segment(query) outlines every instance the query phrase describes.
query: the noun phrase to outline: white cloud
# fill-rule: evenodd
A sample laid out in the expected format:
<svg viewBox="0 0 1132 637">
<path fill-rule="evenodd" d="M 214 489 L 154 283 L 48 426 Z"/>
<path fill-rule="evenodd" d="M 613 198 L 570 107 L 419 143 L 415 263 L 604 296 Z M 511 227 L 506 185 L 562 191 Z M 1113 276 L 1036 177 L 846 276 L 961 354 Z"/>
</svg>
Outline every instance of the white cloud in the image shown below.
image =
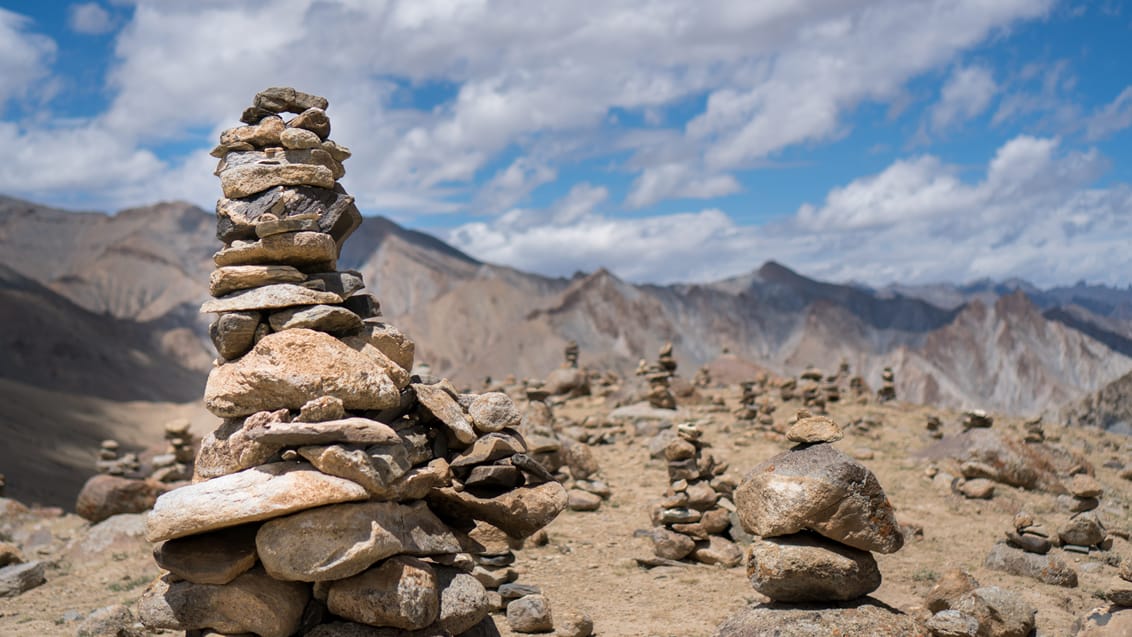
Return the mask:
<svg viewBox="0 0 1132 637">
<path fill-rule="evenodd" d="M 997 90 L 997 86 L 990 70 L 980 65 L 955 69 L 941 89 L 939 101 L 932 107 L 930 115 L 932 129 L 939 133 L 980 115 L 986 109 Z"/>
<path fill-rule="evenodd" d="M 1109 136 L 1132 125 L 1132 86 L 1128 86 L 1112 101 L 1100 109 L 1086 122 L 1086 134 L 1089 139 L 1095 141 Z"/>
<path fill-rule="evenodd" d="M 486 212 L 497 212 L 512 207 L 528 195 L 539 186 L 554 180 L 557 174 L 553 168 L 526 157 L 519 157 L 505 168 L 500 170 L 481 189 L 478 197 L 481 211 Z"/>
<path fill-rule="evenodd" d="M 68 27 L 78 33 L 92 35 L 99 35 L 111 32 L 114 28 L 114 22 L 109 12 L 96 2 L 89 2 L 70 5 L 68 9 Z"/>
<path fill-rule="evenodd" d="M 28 18 L 4 9 L 0 7 L 0 114 L 11 100 L 32 97 L 49 97 L 49 91 L 44 95 L 43 84 L 50 73 L 49 66 L 56 52 L 56 46 L 53 40 L 46 36 L 29 31 L 31 23 Z"/>
<path fill-rule="evenodd" d="M 509 0 L 377 2 L 294 0 L 254 3 L 202 0 L 190 3 L 141 0 L 117 38 L 108 84 L 110 109 L 82 124 L 121 140 L 127 156 L 166 144 L 200 140 L 193 153 L 212 145 L 198 133 L 229 127 L 254 93 L 268 85 L 291 85 L 330 97 L 335 138 L 354 148 L 347 182 L 363 205 L 403 205 L 414 213 L 460 210 L 477 201 L 503 210 L 522 201 L 525 189 L 581 158 L 609 157 L 612 169 L 629 171 L 637 182 L 625 203 L 642 208 L 668 198 L 711 198 L 740 190 L 733 173 L 785 147 L 844 134 L 844 114 L 862 101 L 893 99 L 911 77 L 950 63 L 957 54 L 1002 27 L 1043 14 L 1052 0 L 959 1 L 919 0 L 841 0 L 831 3 L 729 0 L 708 2 L 613 0 L 578 9 L 574 4 Z M 478 193 L 485 168 L 512 152 L 540 165 L 515 191 L 497 181 Z M 434 107 L 416 109 L 397 97 L 422 82 L 450 85 L 452 96 Z M 93 198 L 110 199 L 118 187 L 93 165 L 79 172 L 90 178 L 73 186 Z M 707 108 L 684 129 L 665 109 L 707 94 Z M 649 136 L 608 126 L 612 108 L 635 113 L 648 122 Z M 0 189 L 17 194 L 43 188 L 35 177 L 30 183 L 0 182 Z M 71 161 L 97 163 L 100 150 L 76 148 Z M 27 135 L 69 135 L 62 127 L 41 126 Z M 166 161 L 165 175 L 175 175 L 184 158 Z M 0 73 L 0 91 L 10 78 Z"/>
<path fill-rule="evenodd" d="M 793 217 L 758 228 L 740 226 L 719 209 L 635 219 L 614 219 L 595 211 L 550 223 L 527 223 L 538 211 L 526 211 L 490 224 L 466 223 L 448 237 L 459 248 L 485 259 L 552 275 L 605 266 L 622 277 L 642 281 L 708 281 L 749 271 L 772 258 L 814 276 L 830 280 L 917 283 L 1021 276 L 1041 285 L 1081 280 L 1123 284 L 1132 259 L 1125 246 L 1132 231 L 1132 189 L 1125 185 L 1108 188 L 1090 187 L 1107 163 L 1096 151 L 1063 152 L 1057 139 L 1020 136 L 1005 143 L 988 162 L 983 177 L 971 183 L 960 178 L 961 170 L 928 155 L 896 162 L 880 172 L 831 190 L 820 207 L 804 205 Z"/>
</svg>

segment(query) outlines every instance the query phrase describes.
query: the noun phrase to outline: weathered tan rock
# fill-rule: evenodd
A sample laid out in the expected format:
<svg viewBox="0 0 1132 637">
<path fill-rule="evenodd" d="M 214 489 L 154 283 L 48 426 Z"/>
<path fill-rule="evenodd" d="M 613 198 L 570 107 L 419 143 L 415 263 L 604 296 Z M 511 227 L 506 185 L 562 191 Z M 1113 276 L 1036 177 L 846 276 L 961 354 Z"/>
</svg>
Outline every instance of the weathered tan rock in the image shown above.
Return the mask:
<svg viewBox="0 0 1132 637">
<path fill-rule="evenodd" d="M 1074 637 L 1126 637 L 1132 634 L 1132 609 L 1111 608 L 1095 608 L 1085 617 L 1079 621 L 1081 627 Z"/>
<path fill-rule="evenodd" d="M 254 147 L 279 146 L 281 139 L 281 134 L 285 129 L 285 125 L 281 117 L 275 116 L 268 116 L 261 119 L 258 124 L 250 125 L 228 129 L 222 132 L 220 138 L 220 144 L 229 147 L 242 143 L 250 144 Z"/>
<path fill-rule="evenodd" d="M 315 108 L 324 109 L 328 108 L 328 100 L 324 97 L 302 92 L 290 87 L 272 87 L 257 93 L 253 100 L 254 107 L 275 113 L 288 112 L 299 113 L 309 108 Z"/>
<path fill-rule="evenodd" d="M 674 532 L 662 527 L 650 530 L 650 538 L 653 543 L 655 556 L 672 560 L 681 560 L 688 556 L 696 547 L 695 541 L 690 537 L 684 534 Z"/>
<path fill-rule="evenodd" d="M 404 447 L 396 444 L 380 446 L 377 451 L 381 456 L 372 456 L 366 448 L 351 445 L 305 446 L 299 448 L 299 454 L 309 461 L 320 471 L 329 475 L 339 476 L 357 483 L 362 486 L 372 495 L 380 499 L 391 499 L 394 494 L 393 484 L 411 469 L 412 465 Z"/>
<path fill-rule="evenodd" d="M 356 314 L 342 307 L 326 305 L 314 305 L 299 307 L 292 307 L 270 314 L 269 321 L 274 331 L 302 328 L 334 334 L 344 334 L 356 332 L 362 328 L 362 319 Z"/>
<path fill-rule="evenodd" d="M 294 267 L 282 265 L 244 265 L 222 267 L 215 269 L 209 276 L 209 293 L 214 297 L 220 297 L 237 291 L 274 284 L 285 283 L 300 283 L 306 280 L 307 276 Z"/>
<path fill-rule="evenodd" d="M 394 502 L 369 502 L 333 505 L 305 511 L 266 522 L 256 536 L 257 551 L 267 573 L 279 580 L 324 581 L 343 579 L 360 573 L 379 561 L 396 554 L 424 555 L 453 554 L 461 551 L 460 544 L 449 528 L 433 515 L 423 501 L 402 505 Z"/>
<path fill-rule="evenodd" d="M 102 474 L 92 477 L 85 483 L 77 498 L 75 508 L 77 514 L 95 524 L 114 515 L 126 513 L 141 513 L 152 508 L 157 498 L 168 489 L 162 483 L 152 480 L 131 479 Z"/>
<path fill-rule="evenodd" d="M 721 566 L 725 568 L 731 568 L 739 565 L 743 559 L 743 551 L 733 542 L 717 535 L 713 535 L 706 539 L 696 543 L 696 548 L 691 552 L 691 557 L 701 563 Z"/>
<path fill-rule="evenodd" d="M 821 416 L 811 416 L 802 418 L 789 427 L 786 433 L 787 439 L 794 442 L 806 444 L 821 443 L 831 443 L 842 439 L 844 435 L 840 427 L 831 419 Z"/>
<path fill-rule="evenodd" d="M 301 617 L 310 595 L 308 585 L 278 581 L 268 577 L 261 569 L 255 568 L 241 575 L 226 585 L 196 584 L 186 581 L 175 581 L 172 576 L 167 575 L 154 581 L 142 595 L 137 607 L 140 620 L 148 629 L 195 630 L 207 628 L 231 634 L 254 633 L 262 637 L 289 637 L 299 629 Z"/>
<path fill-rule="evenodd" d="M 413 383 L 412 387 L 421 405 L 425 407 L 435 418 L 446 426 L 457 440 L 464 444 L 470 444 L 476 440 L 477 434 L 465 416 L 463 411 L 453 397 L 441 385 L 430 385 Z"/>
<path fill-rule="evenodd" d="M 326 140 L 329 136 L 331 129 L 331 123 L 323 108 L 316 107 L 312 107 L 304 110 L 295 117 L 286 123 L 288 127 L 311 131 L 321 140 Z"/>
<path fill-rule="evenodd" d="M 266 463 L 282 448 L 283 444 L 270 444 L 249 436 L 249 432 L 257 432 L 272 423 L 282 422 L 290 418 L 287 409 L 258 412 L 246 418 L 227 419 L 214 431 L 203 437 L 194 465 L 194 479 L 198 481 L 230 474 Z"/>
<path fill-rule="evenodd" d="M 209 335 L 217 352 L 222 358 L 229 360 L 239 357 L 248 351 L 254 346 L 255 338 L 261 322 L 261 316 L 259 312 L 226 312 L 217 317 L 209 326 Z"/>
<path fill-rule="evenodd" d="M 844 601 L 864 596 L 878 588 L 881 582 L 881 576 L 875 560 L 870 553 L 833 542 L 811 533 L 794 534 L 753 541 L 749 549 L 747 573 L 755 590 L 776 601 L 789 602 Z"/>
<path fill-rule="evenodd" d="M 528 537 L 551 522 L 565 508 L 567 501 L 566 490 L 558 482 L 549 482 L 533 487 L 521 487 L 503 493 L 493 498 L 480 498 L 466 492 L 459 492 L 450 487 L 435 489 L 429 495 L 429 503 L 439 515 L 460 519 L 470 518 L 484 521 L 501 529 L 509 535 L 519 538 Z"/>
<path fill-rule="evenodd" d="M 483 464 L 509 457 L 515 454 L 524 452 L 525 448 L 521 440 L 512 432 L 495 432 L 483 436 L 474 440 L 471 446 L 463 451 L 452 460 L 451 465 L 454 468 Z"/>
<path fill-rule="evenodd" d="M 204 313 L 233 312 L 253 310 L 266 310 L 314 305 L 323 303 L 340 304 L 343 299 L 335 293 L 315 290 L 291 283 L 278 283 L 236 292 L 220 298 L 209 300 L 202 304 L 200 311 Z"/>
<path fill-rule="evenodd" d="M 508 604 L 506 615 L 508 624 L 513 631 L 520 633 L 542 633 L 551 631 L 554 627 L 553 617 L 550 602 L 543 594 L 532 594 L 517 599 Z"/>
<path fill-rule="evenodd" d="M 977 589 L 968 593 L 955 602 L 954 609 L 977 618 L 980 625 L 979 636 L 994 637 L 1027 637 L 1034 632 L 1036 610 L 1028 605 L 1017 593 L 994 586 L 990 586 Z"/>
<path fill-rule="evenodd" d="M 584 443 L 563 438 L 562 447 L 562 454 L 564 462 L 569 469 L 571 477 L 577 480 L 585 480 L 595 475 L 600 471 L 600 467 L 590 447 Z"/>
<path fill-rule="evenodd" d="M 197 584 L 226 584 L 253 567 L 257 560 L 255 538 L 258 527 L 254 525 L 245 525 L 167 541 L 156 545 L 153 551 L 154 559 L 159 566 L 181 579 Z"/>
<path fill-rule="evenodd" d="M 483 433 L 496 432 L 506 428 L 517 428 L 521 421 L 521 415 L 510 397 L 500 392 L 488 392 L 479 395 L 474 399 L 469 407 L 469 415 L 476 431 Z"/>
<path fill-rule="evenodd" d="M 1099 482 L 1093 477 L 1086 474 L 1078 474 L 1073 477 L 1068 485 L 1068 488 L 1071 494 L 1079 498 L 1097 498 L 1103 494 L 1103 488 Z"/>
<path fill-rule="evenodd" d="M 330 586 L 327 602 L 331 612 L 347 619 L 377 626 L 386 626 L 408 630 L 425 628 L 438 619 L 440 608 L 439 592 L 434 569 L 425 562 L 414 557 L 398 556 L 386 560 L 378 566 L 348 579 L 335 581 Z"/>
<path fill-rule="evenodd" d="M 365 499 L 369 496 L 362 487 L 350 481 L 320 473 L 307 463 L 280 462 L 261 466 L 179 488 L 160 497 L 146 520 L 146 539 L 152 542 L 172 539 L 256 521 L 265 520 L 324 505 Z"/>
<path fill-rule="evenodd" d="M 816 444 L 785 452 L 763 462 L 750 471 L 736 491 L 734 500 L 742 524 L 748 532 L 763 537 L 786 535 L 809 529 L 833 540 L 861 550 L 891 553 L 902 548 L 904 539 L 892 507 L 876 478 L 867 468 L 826 444 Z"/>
<path fill-rule="evenodd" d="M 252 351 L 237 360 L 215 368 L 210 372 L 205 393 L 205 404 L 213 414 L 226 418 L 245 416 L 263 410 L 283 408 L 298 410 L 308 401 L 326 395 L 339 397 L 347 410 L 378 410 L 396 406 L 400 401 L 399 390 L 377 358 L 367 353 L 357 351 L 330 335 L 310 330 L 295 329 L 268 335 L 258 342 Z"/>
<path fill-rule="evenodd" d="M 1058 534 L 1063 544 L 1072 544 L 1082 546 L 1094 546 L 1104 540 L 1107 533 L 1094 510 L 1076 514 L 1058 529 Z"/>
<path fill-rule="evenodd" d="M 960 569 L 951 569 L 943 574 L 933 587 L 924 597 L 925 608 L 935 613 L 952 608 L 955 602 L 968 592 L 980 588 L 977 580 L 967 572 Z"/>
<path fill-rule="evenodd" d="M 335 181 L 334 171 L 325 165 L 310 163 L 266 163 L 282 153 L 278 153 L 269 160 L 265 155 L 260 161 L 227 166 L 218 170 L 222 188 L 225 198 L 238 198 L 247 197 L 279 185 L 293 186 L 304 185 L 330 189 L 334 187 Z M 222 162 L 226 162 L 235 155 L 256 154 L 256 150 L 229 154 Z M 312 152 L 310 149 L 301 151 L 284 151 L 288 153 Z"/>
<path fill-rule="evenodd" d="M 330 235 L 320 232 L 297 232 L 274 235 L 254 241 L 236 241 L 230 246 L 215 253 L 213 259 L 217 266 L 266 265 L 289 265 L 301 269 L 313 269 L 317 271 L 333 269 L 337 256 L 337 247 L 334 240 Z"/>
<path fill-rule="evenodd" d="M 316 133 L 302 128 L 293 128 L 287 127 L 280 134 L 280 142 L 285 148 L 292 149 L 299 149 L 320 148 L 322 141 Z"/>
<path fill-rule="evenodd" d="M 351 348 L 376 360 L 387 373 L 398 389 L 403 389 L 408 386 L 412 365 L 414 347 L 412 342 L 399 332 L 383 325 L 367 322 L 360 332 L 341 337 L 341 340 Z"/>
<path fill-rule="evenodd" d="M 992 570 L 1005 572 L 1020 576 L 1030 577 L 1046 584 L 1072 588 L 1078 585 L 1078 574 L 1069 564 L 1052 554 L 1041 555 L 1024 551 L 1001 542 L 995 544 L 984 561 L 984 566 Z"/>
</svg>

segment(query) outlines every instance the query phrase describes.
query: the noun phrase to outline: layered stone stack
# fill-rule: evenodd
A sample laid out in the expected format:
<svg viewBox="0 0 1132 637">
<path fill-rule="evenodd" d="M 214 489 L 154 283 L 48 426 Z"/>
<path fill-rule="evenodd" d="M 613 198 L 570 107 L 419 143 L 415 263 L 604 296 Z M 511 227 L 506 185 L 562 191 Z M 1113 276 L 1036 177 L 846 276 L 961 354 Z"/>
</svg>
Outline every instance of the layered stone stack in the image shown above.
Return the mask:
<svg viewBox="0 0 1132 637">
<path fill-rule="evenodd" d="M 190 431 L 190 423 L 186 420 L 178 420 L 167 423 L 164 427 L 164 437 L 167 443 L 167 447 L 164 453 L 154 457 L 152 461 L 153 469 L 152 478 L 161 482 L 177 482 L 192 479 L 195 456 L 195 447 L 193 437 Z"/>
<path fill-rule="evenodd" d="M 1040 443 L 1045 442 L 1046 438 L 1042 421 L 1040 417 L 1026 421 L 1022 424 L 1025 431 L 1023 441 L 1027 443 Z"/>
<path fill-rule="evenodd" d="M 942 426 L 943 426 L 942 420 L 938 416 L 932 415 L 928 415 L 925 427 L 930 437 L 936 439 L 941 439 L 943 436 Z"/>
<path fill-rule="evenodd" d="M 850 391 L 855 401 L 859 404 L 867 404 L 871 393 L 870 389 L 862 376 L 857 375 L 852 377 L 849 382 Z"/>
<path fill-rule="evenodd" d="M 697 370 L 693 378 L 693 386 L 700 388 L 709 388 L 712 384 L 712 379 L 710 369 L 706 366 L 700 366 Z"/>
<path fill-rule="evenodd" d="M 841 378 L 840 374 L 826 376 L 822 389 L 825 404 L 839 402 L 841 399 Z"/>
<path fill-rule="evenodd" d="M 983 410 L 979 409 L 965 411 L 962 415 L 961 424 L 964 432 L 974 429 L 980 429 L 991 428 L 994 422 L 993 417 Z"/>
<path fill-rule="evenodd" d="M 878 402 L 882 403 L 895 400 L 896 396 L 894 373 L 891 367 L 885 367 L 882 372 L 882 383 L 880 388 L 877 393 Z"/>
<path fill-rule="evenodd" d="M 776 411 L 777 406 L 769 395 L 762 395 L 756 402 L 758 413 L 757 422 L 761 429 L 770 430 L 775 428 L 774 412 Z"/>
<path fill-rule="evenodd" d="M 743 553 L 733 542 L 725 537 L 731 526 L 730 509 L 735 509 L 730 499 L 736 483 L 726 475 L 727 465 L 716 460 L 702 439 L 702 432 L 691 423 L 677 426 L 677 435 L 664 449 L 670 485 L 665 499 L 653 504 L 651 517 L 654 527 L 651 532 L 655 555 L 663 560 L 677 560 L 688 559 L 707 564 L 717 564 L 728 568 L 739 565 Z"/>
<path fill-rule="evenodd" d="M 578 368 L 579 348 L 577 341 L 570 340 L 564 349 L 564 358 L 565 358 L 563 366 L 569 368 Z"/>
<path fill-rule="evenodd" d="M 97 454 L 96 467 L 98 473 L 114 476 L 123 476 L 137 472 L 141 466 L 136 453 L 128 453 L 120 455 L 120 445 L 118 441 L 111 439 L 102 440 Z"/>
<path fill-rule="evenodd" d="M 756 383 L 752 381 L 740 383 L 741 395 L 739 401 L 739 405 L 733 413 L 736 418 L 741 421 L 754 421 L 758 415 L 758 409 L 756 401 L 760 394 L 756 388 Z"/>
<path fill-rule="evenodd" d="M 832 447 L 843 435 L 839 426 L 828 418 L 803 414 L 788 430 L 786 438 L 799 444 L 751 469 L 734 494 L 741 525 L 755 537 L 748 554 L 748 573 L 755 590 L 777 602 L 833 605 L 866 596 L 881 584 L 881 575 L 871 552 L 893 553 L 903 546 L 904 538 L 888 500 L 872 471 Z"/>
<path fill-rule="evenodd" d="M 818 369 L 811 366 L 804 370 L 800 377 L 800 382 L 799 384 L 803 406 L 817 413 L 825 413 L 825 396 L 822 389 L 821 383 L 824 377 L 823 373 Z"/>
<path fill-rule="evenodd" d="M 1104 489 L 1095 478 L 1085 474 L 1076 474 L 1067 485 L 1071 495 L 1069 506 L 1072 515 L 1070 519 L 1058 528 L 1058 536 L 1064 550 L 1087 553 L 1091 550 L 1105 550 L 1111 547 L 1112 542 L 1097 512 Z"/>
<path fill-rule="evenodd" d="M 519 430 L 528 444 L 530 457 L 545 471 L 545 475 L 563 484 L 568 490 L 567 508 L 577 511 L 596 511 L 611 495 L 611 490 L 600 476 L 600 468 L 589 446 L 584 442 L 559 435 L 552 409 L 546 401 L 548 393 L 536 384 L 530 384 L 527 389 L 528 404 L 521 418 Z"/>
<path fill-rule="evenodd" d="M 162 576 L 150 585 L 139 602 L 139 617 L 150 628 L 281 637 L 359 634 L 381 626 L 395 635 L 423 629 L 433 635 L 466 633 L 489 621 L 490 601 L 475 571 L 476 527 L 481 521 L 516 539 L 531 535 L 551 521 L 566 505 L 566 491 L 536 467 L 519 432 L 520 414 L 506 394 L 460 394 L 447 382 L 412 382 L 413 342 L 380 319 L 377 299 L 363 292 L 360 274 L 335 270 L 342 244 L 362 220 L 350 197 L 336 182 L 349 151 L 328 139 L 327 100 L 285 87 L 261 92 L 241 119 L 249 125 L 224 132 L 216 151 L 224 197 L 217 203 L 218 237 L 226 244 L 214 257 L 218 268 L 209 280 L 214 298 L 201 308 L 218 316 L 210 330 L 220 358 L 208 378 L 204 405 L 224 422 L 203 440 L 192 484 L 160 496 L 145 523 Z M 281 112 L 298 113 L 284 123 Z"/>
<path fill-rule="evenodd" d="M 677 364 L 673 354 L 673 346 L 671 342 L 666 342 L 659 351 L 658 356 L 658 365 L 660 369 L 666 372 L 670 375 L 675 375 Z"/>
<path fill-rule="evenodd" d="M 798 388 L 798 383 L 796 379 L 792 378 L 787 378 L 782 381 L 779 386 L 779 390 L 780 398 L 784 403 L 792 400 L 796 397 L 796 393 Z"/>
<path fill-rule="evenodd" d="M 649 384 L 649 390 L 647 396 L 647 400 L 650 406 L 659 409 L 676 410 L 676 402 L 675 397 L 670 388 L 670 373 L 663 371 L 654 371 L 646 374 L 646 379 Z"/>
</svg>

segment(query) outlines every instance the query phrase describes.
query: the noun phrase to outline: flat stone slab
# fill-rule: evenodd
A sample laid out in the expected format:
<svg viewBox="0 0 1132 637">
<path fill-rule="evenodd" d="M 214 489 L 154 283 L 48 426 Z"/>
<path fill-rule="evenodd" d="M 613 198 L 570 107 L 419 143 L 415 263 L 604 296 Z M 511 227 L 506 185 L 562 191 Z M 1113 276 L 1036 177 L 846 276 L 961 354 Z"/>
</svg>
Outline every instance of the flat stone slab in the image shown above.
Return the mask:
<svg viewBox="0 0 1132 637">
<path fill-rule="evenodd" d="M 146 539 L 151 542 L 163 541 L 256 521 L 271 519 L 299 511 L 325 505 L 366 499 L 369 495 L 361 486 L 342 478 L 322 474 L 307 463 L 280 462 L 261 466 L 182 487 L 160 496 L 146 520 Z"/>
<path fill-rule="evenodd" d="M 301 422 L 276 422 L 268 421 L 254 424 L 246 429 L 245 436 L 250 440 L 273 446 L 300 446 L 339 443 L 362 444 L 397 444 L 402 440 L 390 426 L 380 422 L 360 417 L 350 417 L 343 419 L 313 423 Z"/>
<path fill-rule="evenodd" d="M 344 299 L 335 293 L 315 290 L 291 283 L 278 283 L 241 291 L 204 302 L 200 309 L 200 313 L 210 313 L 278 309 L 300 306 L 341 303 Z M 360 328 L 360 319 L 357 324 Z"/>
<path fill-rule="evenodd" d="M 756 540 L 750 547 L 747 573 L 755 590 L 776 601 L 785 602 L 808 602 L 847 601 L 868 595 L 881 585 L 881 576 L 876 562 L 870 553 L 839 544 L 812 533 L 800 534 Z"/>
<path fill-rule="evenodd" d="M 255 541 L 257 528 L 253 525 L 222 529 L 217 531 L 167 541 L 155 546 L 153 553 L 155 562 L 162 568 L 185 580 L 198 584 L 226 584 L 253 567 L 257 560 Z"/>
<path fill-rule="evenodd" d="M 501 529 L 510 536 L 518 538 L 528 537 L 551 522 L 566 506 L 568 497 L 565 488 L 557 482 L 548 482 L 534 487 L 520 487 L 491 498 L 480 498 L 466 491 L 459 492 L 450 487 L 435 489 L 429 494 L 429 503 L 438 514 L 458 519 L 469 518 L 484 521 Z"/>
<path fill-rule="evenodd" d="M 1024 551 L 1001 542 L 995 545 L 988 554 L 983 565 L 990 569 L 1035 579 L 1046 584 L 1072 588 L 1078 585 L 1078 574 L 1069 564 L 1052 554 L 1038 554 Z"/>
<path fill-rule="evenodd" d="M 307 276 L 291 266 L 273 265 L 246 265 L 242 266 L 228 266 L 215 269 L 209 276 L 209 293 L 214 297 L 220 297 L 241 290 L 279 283 L 300 283 L 306 280 Z"/>
<path fill-rule="evenodd" d="M 832 635 L 840 635 L 900 637 L 926 637 L 928 632 L 911 617 L 874 600 L 869 599 L 857 604 L 783 605 L 760 605 L 743 609 L 731 616 L 718 627 L 713 637 L 753 637 L 767 635 L 778 637 L 828 637 Z"/>
<path fill-rule="evenodd" d="M 332 236 L 321 232 L 296 232 L 274 235 L 255 241 L 238 241 L 214 254 L 213 260 L 217 266 L 260 265 L 288 265 L 300 268 L 310 268 L 317 266 L 318 271 L 334 270 L 338 250 Z"/>
</svg>

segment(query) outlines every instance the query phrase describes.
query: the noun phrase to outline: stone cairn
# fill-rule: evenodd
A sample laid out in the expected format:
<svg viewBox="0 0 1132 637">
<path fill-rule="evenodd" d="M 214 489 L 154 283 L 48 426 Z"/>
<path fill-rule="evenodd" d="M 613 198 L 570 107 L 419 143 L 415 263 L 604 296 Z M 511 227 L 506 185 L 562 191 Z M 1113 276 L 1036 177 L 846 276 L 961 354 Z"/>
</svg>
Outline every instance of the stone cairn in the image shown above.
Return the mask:
<svg viewBox="0 0 1132 637">
<path fill-rule="evenodd" d="M 966 411 L 962 414 L 961 425 L 964 432 L 974 429 L 981 428 L 992 428 L 994 421 L 993 417 L 985 411 L 980 409 Z"/>
<path fill-rule="evenodd" d="M 942 432 L 943 422 L 937 415 L 928 415 L 926 422 L 925 427 L 930 437 L 934 439 L 941 439 L 943 436 L 943 430 Z"/>
<path fill-rule="evenodd" d="M 490 555 L 481 536 L 530 537 L 565 508 L 566 490 L 535 467 L 517 430 L 521 415 L 504 393 L 460 394 L 446 380 L 426 384 L 411 376 L 414 346 L 399 330 L 380 321 L 378 300 L 363 292 L 359 274 L 335 269 L 342 244 L 362 220 L 351 198 L 336 182 L 349 151 L 331 141 L 326 99 L 282 87 L 261 91 L 240 119 L 248 125 L 225 131 L 215 152 L 224 197 L 217 203 L 219 250 L 204 311 L 218 315 L 209 330 L 221 358 L 208 376 L 204 405 L 224 422 L 203 439 L 192 484 L 161 495 L 146 520 L 146 536 L 164 573 L 141 595 L 138 614 L 148 628 L 278 637 L 359 634 L 380 626 L 394 635 L 422 629 L 433 635 L 486 634 L 491 607 L 474 554 Z M 279 113 L 298 113 L 286 123 Z"/>
<path fill-rule="evenodd" d="M 662 561 L 688 559 L 707 564 L 717 564 L 728 568 L 736 566 L 742 561 L 742 552 L 737 545 L 726 537 L 731 525 L 730 510 L 735 509 L 730 500 L 737 482 L 726 474 L 727 464 L 718 461 L 710 451 L 704 452 L 708 445 L 702 439 L 702 432 L 692 424 L 682 424 L 677 427 L 676 437 L 669 442 L 664 450 L 670 484 L 665 498 L 652 506 L 650 516 L 654 527 L 649 533 L 656 557 Z"/>
<path fill-rule="evenodd" d="M 739 401 L 739 406 L 735 409 L 733 413 L 736 419 L 742 421 L 754 421 L 758 415 L 758 407 L 756 402 L 762 392 L 754 381 L 747 381 L 740 384 L 741 395 Z"/>
<path fill-rule="evenodd" d="M 837 450 L 830 444 L 842 438 L 841 428 L 827 417 L 801 417 L 787 430 L 787 438 L 798 445 L 752 468 L 735 491 L 735 504 L 741 525 L 755 537 L 748 551 L 748 575 L 755 590 L 776 602 L 813 604 L 824 609 L 820 616 L 834 618 L 843 604 L 869 594 L 881 584 L 881 575 L 871 552 L 892 553 L 903 547 L 904 538 L 892 507 L 872 471 Z M 757 632 L 754 627 L 792 620 L 790 606 L 762 607 L 747 609 L 727 621 L 716 634 L 723 637 L 770 633 Z M 854 621 L 865 621 L 865 614 L 887 612 L 866 603 L 854 608 Z M 876 630 L 859 634 L 906 634 Z M 804 634 L 786 630 L 783 634 Z"/>
<path fill-rule="evenodd" d="M 1106 550 L 1112 547 L 1113 542 L 1097 512 L 1104 489 L 1097 480 L 1091 476 L 1082 473 L 1073 476 L 1067 485 L 1070 493 L 1067 504 L 1072 514 L 1069 520 L 1059 527 L 1057 535 L 1063 550 L 1086 554 L 1093 550 Z"/>
<path fill-rule="evenodd" d="M 877 400 L 882 403 L 892 401 L 896 399 L 896 392 L 895 387 L 894 372 L 891 367 L 885 367 L 882 372 L 882 383 L 880 388 L 877 393 Z"/>
<path fill-rule="evenodd" d="M 97 454 L 96 467 L 98 473 L 114 476 L 123 476 L 136 473 L 140 467 L 138 456 L 133 452 L 120 455 L 120 445 L 118 441 L 111 439 L 102 440 Z"/>
<path fill-rule="evenodd" d="M 782 402 L 787 402 L 791 401 L 796 397 L 798 388 L 798 381 L 794 378 L 784 378 L 779 385 L 779 397 Z"/>
<path fill-rule="evenodd" d="M 578 368 L 579 350 L 579 346 L 576 341 L 570 340 L 564 349 L 564 358 L 565 358 L 563 366 L 569 368 Z"/>
<path fill-rule="evenodd" d="M 700 388 L 709 388 L 712 384 L 712 378 L 710 370 L 708 366 L 705 365 L 698 368 L 693 378 L 693 386 Z"/>
<path fill-rule="evenodd" d="M 825 414 L 826 398 L 821 386 L 824 376 L 821 370 L 810 366 L 800 375 L 800 389 L 803 406 L 811 410 L 816 413 Z"/>
<path fill-rule="evenodd" d="M 1023 428 L 1025 431 L 1023 441 L 1027 443 L 1040 443 L 1045 442 L 1046 438 L 1042 418 L 1038 417 L 1033 419 L 1028 420 L 1023 423 Z"/>
<path fill-rule="evenodd" d="M 167 423 L 164 427 L 164 437 L 167 442 L 167 447 L 164 453 L 154 457 L 152 461 L 154 471 L 150 477 L 160 482 L 176 482 L 190 480 L 193 474 L 193 467 L 195 459 L 195 448 L 189 421 L 181 419 Z"/>
</svg>

